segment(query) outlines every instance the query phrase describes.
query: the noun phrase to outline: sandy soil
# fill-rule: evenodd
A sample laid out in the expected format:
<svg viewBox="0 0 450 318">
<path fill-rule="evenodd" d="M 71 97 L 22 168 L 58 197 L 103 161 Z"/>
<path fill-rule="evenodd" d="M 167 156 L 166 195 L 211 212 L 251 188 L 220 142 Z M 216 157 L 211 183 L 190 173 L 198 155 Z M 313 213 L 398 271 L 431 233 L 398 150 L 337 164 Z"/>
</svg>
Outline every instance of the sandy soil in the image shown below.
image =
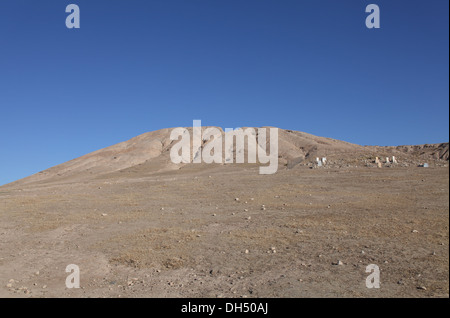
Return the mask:
<svg viewBox="0 0 450 318">
<path fill-rule="evenodd" d="M 449 167 L 418 167 L 315 169 L 299 166 L 289 169 L 282 169 L 274 175 L 259 175 L 257 167 L 246 165 L 191 165 L 181 170 L 147 175 L 135 168 L 104 175 L 88 181 L 72 182 L 52 182 L 0 187 L 0 297 L 449 297 Z M 65 267 L 70 264 L 78 265 L 81 272 L 81 289 L 67 289 Z M 381 289 L 368 289 L 365 284 L 368 264 L 377 264 L 381 271 Z"/>
</svg>

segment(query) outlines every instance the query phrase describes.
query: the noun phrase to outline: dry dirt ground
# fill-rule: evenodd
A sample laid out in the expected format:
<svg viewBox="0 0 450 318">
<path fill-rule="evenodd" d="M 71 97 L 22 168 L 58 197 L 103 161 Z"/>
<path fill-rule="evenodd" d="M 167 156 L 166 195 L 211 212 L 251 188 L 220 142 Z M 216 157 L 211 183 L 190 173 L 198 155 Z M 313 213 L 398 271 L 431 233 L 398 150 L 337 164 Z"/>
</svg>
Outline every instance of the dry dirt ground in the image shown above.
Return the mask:
<svg viewBox="0 0 450 318">
<path fill-rule="evenodd" d="M 150 175 L 131 169 L 102 176 L 86 182 L 44 183 L 31 185 L 0 187 L 0 297 L 322 297 L 449 297 L 449 169 L 445 167 L 420 168 L 416 167 L 317 169 L 298 167 L 271 175 L 259 175 L 257 167 L 245 165 L 192 165 L 181 170 Z M 81 289 L 66 289 L 66 267 L 69 263 L 78 265 L 81 273 Z M 380 289 L 367 289 L 365 267 L 374 263 L 380 267 Z"/>
</svg>

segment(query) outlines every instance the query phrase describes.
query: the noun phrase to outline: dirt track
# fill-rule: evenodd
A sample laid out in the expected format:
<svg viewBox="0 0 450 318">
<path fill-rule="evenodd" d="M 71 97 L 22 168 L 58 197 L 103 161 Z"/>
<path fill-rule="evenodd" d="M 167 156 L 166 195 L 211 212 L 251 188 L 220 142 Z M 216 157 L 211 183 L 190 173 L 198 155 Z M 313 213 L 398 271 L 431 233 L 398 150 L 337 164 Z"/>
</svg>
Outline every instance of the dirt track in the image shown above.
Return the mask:
<svg viewBox="0 0 450 318">
<path fill-rule="evenodd" d="M 449 168 L 382 168 L 310 169 L 303 167 L 280 171 L 273 175 L 259 175 L 256 167 L 242 166 L 194 165 L 181 170 L 150 175 L 131 169 L 81 183 L 52 183 L 0 188 L 0 297 L 449 297 Z M 368 289 L 365 285 L 368 264 L 377 264 L 381 270 L 381 289 Z M 81 289 L 66 289 L 67 264 L 77 264 L 81 271 Z M 344 265 L 332 265 L 340 261 Z"/>
</svg>

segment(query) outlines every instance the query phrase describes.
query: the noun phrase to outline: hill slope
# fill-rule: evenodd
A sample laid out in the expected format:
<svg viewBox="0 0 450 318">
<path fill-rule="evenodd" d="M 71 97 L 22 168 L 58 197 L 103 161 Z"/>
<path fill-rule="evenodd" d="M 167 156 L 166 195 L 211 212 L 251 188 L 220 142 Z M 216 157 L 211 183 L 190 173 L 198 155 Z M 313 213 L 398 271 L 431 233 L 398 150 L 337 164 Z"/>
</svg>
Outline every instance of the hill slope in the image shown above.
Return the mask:
<svg viewBox="0 0 450 318">
<path fill-rule="evenodd" d="M 145 133 L 131 139 L 66 162 L 10 184 L 11 185 L 20 185 L 38 182 L 69 182 L 85 180 L 115 172 L 137 167 L 148 173 L 154 173 L 181 169 L 187 164 L 175 164 L 170 161 L 170 148 L 179 141 L 170 139 L 171 128 L 161 130 Z M 299 166 L 314 166 L 316 157 L 326 157 L 328 166 L 341 167 L 358 165 L 373 167 L 375 157 L 383 158 L 396 156 L 401 165 L 417 165 L 423 162 L 429 161 L 439 165 L 445 164 L 449 159 L 449 143 L 408 146 L 387 147 L 373 146 L 362 146 L 330 138 L 320 137 L 297 131 L 279 129 L 279 167 L 289 169 Z M 247 160 L 247 149 L 237 149 L 233 147 L 233 153 L 244 151 Z M 202 140 L 202 148 L 211 141 Z M 192 127 L 187 128 L 192 138 Z M 267 141 L 267 150 L 271 149 Z M 224 132 L 219 128 L 223 137 Z M 208 127 L 202 127 L 203 131 Z"/>
</svg>

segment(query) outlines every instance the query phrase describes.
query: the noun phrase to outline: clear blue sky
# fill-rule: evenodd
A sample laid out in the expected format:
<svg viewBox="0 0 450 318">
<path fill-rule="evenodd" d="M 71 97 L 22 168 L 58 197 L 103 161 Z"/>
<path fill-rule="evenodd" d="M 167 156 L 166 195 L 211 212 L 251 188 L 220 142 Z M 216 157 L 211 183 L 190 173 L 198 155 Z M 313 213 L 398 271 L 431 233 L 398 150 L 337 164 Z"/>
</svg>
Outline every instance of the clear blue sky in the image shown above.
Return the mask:
<svg viewBox="0 0 450 318">
<path fill-rule="evenodd" d="M 168 127 L 191 126 L 193 119 L 201 119 L 203 125 L 229 127 L 270 125 L 343 140 L 363 145 L 392 145 L 448 142 L 449 135 L 449 1 L 445 0 L 323 0 L 70 0 L 0 0 L 0 184 L 4 184 L 146 132 Z M 67 29 L 65 7 L 71 3 L 79 4 L 81 11 L 81 29 Z M 381 29 L 367 29 L 365 7 L 371 3 L 377 3 L 381 10 Z"/>
</svg>

